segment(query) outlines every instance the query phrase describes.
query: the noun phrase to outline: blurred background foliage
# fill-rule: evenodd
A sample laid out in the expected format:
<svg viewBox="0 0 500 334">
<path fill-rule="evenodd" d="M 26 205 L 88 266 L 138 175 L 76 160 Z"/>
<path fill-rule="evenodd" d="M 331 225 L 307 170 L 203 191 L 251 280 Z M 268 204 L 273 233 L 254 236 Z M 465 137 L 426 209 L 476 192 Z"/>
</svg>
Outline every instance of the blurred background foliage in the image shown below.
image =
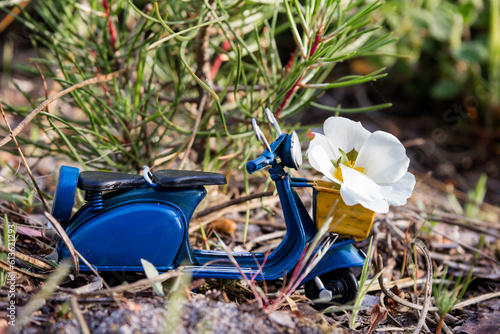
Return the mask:
<svg viewBox="0 0 500 334">
<path fill-rule="evenodd" d="M 385 19 L 384 28 L 399 38 L 398 42 L 386 47 L 387 52 L 403 56 L 406 58 L 386 57 L 376 60 L 395 66 L 399 75 L 403 77 L 405 83 L 402 88 L 408 96 L 412 96 L 417 100 L 421 97 L 426 97 L 425 101 L 459 100 L 465 98 L 473 98 L 478 115 L 469 114 L 475 121 L 478 117 L 484 125 L 492 125 L 493 117 L 498 117 L 500 98 L 500 12 L 498 0 L 483 1 L 475 0 L 446 1 L 442 0 L 419 1 L 388 1 L 381 12 Z"/>
<path fill-rule="evenodd" d="M 457 1 L 439 0 L 387 1 L 378 14 L 384 17 L 383 31 L 392 31 L 399 41 L 385 46 L 378 55 L 369 58 L 372 64 L 388 66 L 389 78 L 379 85 L 385 97 L 394 104 L 393 112 L 412 117 L 415 121 L 409 128 L 420 128 L 420 136 L 428 138 L 423 146 L 408 148 L 415 161 L 420 161 L 421 172 L 427 169 L 434 170 L 439 177 L 457 182 L 463 189 L 466 184 L 471 187 L 485 170 L 490 177 L 490 189 L 498 186 L 500 159 L 500 7 L 498 0 L 461 0 Z M 474 170 L 468 176 L 462 173 Z M 413 136 L 402 136 L 408 139 Z M 469 180 L 461 182 L 465 177 Z"/>
<path fill-rule="evenodd" d="M 351 114 L 367 112 L 368 119 L 380 125 L 396 119 L 394 127 L 385 128 L 406 141 L 425 137 L 424 144 L 408 143 L 409 154 L 416 168 L 438 170 L 438 175 L 454 178 L 457 172 L 477 168 L 498 179 L 500 107 L 500 17 L 499 0 L 427 0 L 405 1 L 341 0 L 314 1 L 222 0 L 153 2 L 137 0 L 59 0 L 33 1 L 0 1 L 4 15 L 18 19 L 2 33 L 2 86 L 14 84 L 30 104 L 20 105 L 3 96 L 3 103 L 14 125 L 49 95 L 89 78 L 119 70 L 123 71 L 119 79 L 75 91 L 49 107 L 18 138 L 31 156 L 62 155 L 84 167 L 121 171 L 137 170 L 145 164 L 158 168 L 221 170 L 243 169 L 244 163 L 256 154 L 247 147 L 260 148 L 251 133 L 250 117 L 263 121 L 263 108 L 269 106 L 289 128 L 302 129 L 303 139 L 309 127 L 319 124 L 330 114 L 348 114 L 357 119 L 365 117 Z M 40 79 L 42 74 L 48 89 L 28 92 L 16 77 Z M 37 50 L 29 60 L 16 57 L 21 48 Z M 476 172 L 468 189 L 477 181 Z M 1 149 L 14 150 L 12 144 Z M 368 99 L 359 99 L 366 92 Z M 7 132 L 2 123 L 2 135 Z"/>
<path fill-rule="evenodd" d="M 387 33 L 377 37 L 378 21 L 372 14 L 383 4 L 378 1 L 284 1 L 163 1 L 156 3 L 129 0 L 95 1 L 48 0 L 33 2 L 32 8 L 4 7 L 6 13 L 18 19 L 37 54 L 27 62 L 12 61 L 12 68 L 43 78 L 49 87 L 65 88 L 98 75 L 122 70 L 121 76 L 109 82 L 76 90 L 39 115 L 33 124 L 41 131 L 26 132 L 18 139 L 34 156 L 63 155 L 79 163 L 84 168 L 96 168 L 120 171 L 138 170 L 143 165 L 166 168 L 185 168 L 191 161 L 205 170 L 221 170 L 226 167 L 241 168 L 255 153 L 247 148 L 256 144 L 250 124 L 252 116 L 262 120 L 264 107 L 270 106 L 282 120 L 302 111 L 327 89 L 351 86 L 385 77 L 380 67 L 362 75 L 340 75 L 331 73 L 337 64 L 367 54 L 392 41 Z M 22 118 L 46 96 L 35 99 L 15 81 L 11 81 L 31 104 L 22 107 L 3 101 L 7 111 Z M 362 109 L 369 110 L 391 105 L 384 104 Z M 294 47 L 281 50 L 278 43 Z"/>
</svg>

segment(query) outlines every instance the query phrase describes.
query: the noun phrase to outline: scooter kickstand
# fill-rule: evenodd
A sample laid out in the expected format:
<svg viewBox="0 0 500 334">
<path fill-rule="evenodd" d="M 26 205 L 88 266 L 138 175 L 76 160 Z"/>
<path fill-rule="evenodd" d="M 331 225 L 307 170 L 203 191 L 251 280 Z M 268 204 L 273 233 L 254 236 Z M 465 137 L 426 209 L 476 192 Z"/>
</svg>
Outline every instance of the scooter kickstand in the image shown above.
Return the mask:
<svg viewBox="0 0 500 334">
<path fill-rule="evenodd" d="M 314 278 L 317 288 L 320 290 L 319 295 L 319 299 L 323 301 L 328 301 L 332 300 L 333 295 L 331 291 L 326 289 L 323 283 L 319 277 L 318 276 Z"/>
</svg>

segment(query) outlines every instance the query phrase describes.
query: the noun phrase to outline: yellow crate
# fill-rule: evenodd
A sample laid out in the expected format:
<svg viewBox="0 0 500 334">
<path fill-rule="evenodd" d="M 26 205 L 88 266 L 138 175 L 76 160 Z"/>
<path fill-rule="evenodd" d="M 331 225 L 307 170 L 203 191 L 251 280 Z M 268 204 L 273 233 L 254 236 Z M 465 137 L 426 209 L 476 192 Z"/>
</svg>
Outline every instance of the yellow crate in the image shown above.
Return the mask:
<svg viewBox="0 0 500 334">
<path fill-rule="evenodd" d="M 375 212 L 367 209 L 359 204 L 352 206 L 347 206 L 342 199 L 339 190 L 333 189 L 334 183 L 325 181 L 315 181 L 313 194 L 314 204 L 314 216 L 318 229 L 322 226 L 329 217 L 333 217 L 330 230 L 331 232 L 339 234 L 340 237 L 350 237 L 358 241 L 367 238 L 372 226 L 374 220 Z M 344 218 L 337 222 L 343 215 Z"/>
</svg>

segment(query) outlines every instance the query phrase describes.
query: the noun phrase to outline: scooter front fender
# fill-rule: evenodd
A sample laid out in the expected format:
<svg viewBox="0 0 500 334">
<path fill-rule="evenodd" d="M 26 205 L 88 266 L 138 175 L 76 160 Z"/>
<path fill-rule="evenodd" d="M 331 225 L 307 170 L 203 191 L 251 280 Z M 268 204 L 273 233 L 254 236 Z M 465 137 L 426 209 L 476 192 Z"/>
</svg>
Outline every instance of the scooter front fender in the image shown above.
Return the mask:
<svg viewBox="0 0 500 334">
<path fill-rule="evenodd" d="M 363 252 L 352 245 L 354 241 L 353 239 L 347 239 L 333 244 L 321 260 L 311 271 L 306 278 L 302 281 L 301 285 L 304 284 L 318 276 L 322 275 L 335 270 L 347 268 L 362 267 L 366 261 L 366 256 Z"/>
</svg>

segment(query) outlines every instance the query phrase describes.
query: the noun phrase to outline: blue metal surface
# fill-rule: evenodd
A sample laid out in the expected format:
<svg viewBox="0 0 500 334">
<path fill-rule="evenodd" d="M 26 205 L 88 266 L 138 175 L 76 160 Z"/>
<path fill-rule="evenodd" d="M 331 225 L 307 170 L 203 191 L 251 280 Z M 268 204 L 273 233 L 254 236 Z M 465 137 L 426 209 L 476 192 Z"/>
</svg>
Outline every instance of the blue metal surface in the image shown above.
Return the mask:
<svg viewBox="0 0 500 334">
<path fill-rule="evenodd" d="M 72 213 L 72 207 L 73 209 L 79 174 L 79 170 L 80 169 L 62 165 L 60 169 L 59 177 L 54 196 L 54 200 L 51 214 L 60 222 L 64 223 L 70 220 Z"/>
<path fill-rule="evenodd" d="M 256 279 L 260 280 L 264 277 L 268 280 L 278 279 L 294 268 L 300 257 L 305 246 L 308 236 L 304 230 L 304 226 L 308 226 L 308 232 L 313 223 L 307 214 L 307 222 L 302 221 L 305 209 L 300 201 L 301 207 L 297 206 L 297 201 L 298 197 L 290 186 L 290 180 L 287 176 L 276 181 L 276 186 L 281 203 L 286 224 L 287 232 L 282 241 L 274 251 L 265 259 L 263 254 L 253 254 L 256 256 L 243 256 L 235 258 L 243 270 L 254 273 L 258 270 L 259 264 L 266 262 L 261 274 Z M 190 272 L 195 277 L 231 278 L 234 279 L 241 277 L 239 270 L 233 266 L 229 266 L 227 255 L 223 255 L 219 252 L 211 252 L 207 251 L 200 256 L 195 255 L 197 266 L 186 266 L 185 270 Z M 270 171 L 272 175 L 281 174 L 282 167 L 276 163 Z M 221 264 L 218 262 L 210 262 L 216 260 L 221 260 L 225 270 L 220 269 Z"/>
<path fill-rule="evenodd" d="M 292 177 L 290 178 L 292 183 L 295 182 L 312 182 L 308 179 L 304 178 L 296 178 Z"/>
<path fill-rule="evenodd" d="M 299 182 L 291 182 L 291 186 L 294 187 L 312 187 L 311 183 Z"/>
<path fill-rule="evenodd" d="M 351 244 L 355 241 L 352 239 L 346 239 L 335 242 L 321 260 L 311 271 L 301 284 L 304 284 L 316 277 L 334 270 L 346 268 L 363 267 L 366 257 L 364 253 L 360 251 Z"/>
<path fill-rule="evenodd" d="M 179 264 L 181 258 L 190 258 L 185 254 L 192 251 L 188 241 L 187 221 L 191 218 L 193 211 L 206 194 L 205 188 L 200 187 L 170 190 L 146 187 L 131 191 L 121 192 L 114 192 L 104 195 L 103 199 L 104 207 L 99 211 L 94 211 L 90 203 L 84 206 L 72 219 L 66 230 L 75 247 L 89 262 L 100 270 L 115 270 L 142 271 L 141 257 L 156 265 L 159 270 L 168 270 Z M 70 257 L 68 251 L 62 244 L 59 249 L 60 258 Z M 81 270 L 89 269 L 82 265 Z"/>
<path fill-rule="evenodd" d="M 86 223 L 80 225 L 78 229 L 72 232 L 70 237 L 76 249 L 92 264 L 99 268 L 103 266 L 123 267 L 141 269 L 141 258 L 145 259 L 159 267 L 171 267 L 179 250 L 183 240 L 185 225 L 183 216 L 179 209 L 172 205 L 143 202 L 145 203 L 134 203 L 107 209 L 98 216 Z M 69 253 L 63 252 L 62 257 L 68 257 Z"/>
<path fill-rule="evenodd" d="M 275 141 L 270 144 L 270 152 L 268 149 L 264 150 L 262 154 L 257 158 L 246 163 L 246 167 L 247 171 L 252 174 L 264 168 L 269 165 L 273 164 L 273 163 L 277 157 L 277 153 L 276 152 L 279 148 L 281 144 L 289 135 L 285 134 L 281 134 Z"/>
</svg>

